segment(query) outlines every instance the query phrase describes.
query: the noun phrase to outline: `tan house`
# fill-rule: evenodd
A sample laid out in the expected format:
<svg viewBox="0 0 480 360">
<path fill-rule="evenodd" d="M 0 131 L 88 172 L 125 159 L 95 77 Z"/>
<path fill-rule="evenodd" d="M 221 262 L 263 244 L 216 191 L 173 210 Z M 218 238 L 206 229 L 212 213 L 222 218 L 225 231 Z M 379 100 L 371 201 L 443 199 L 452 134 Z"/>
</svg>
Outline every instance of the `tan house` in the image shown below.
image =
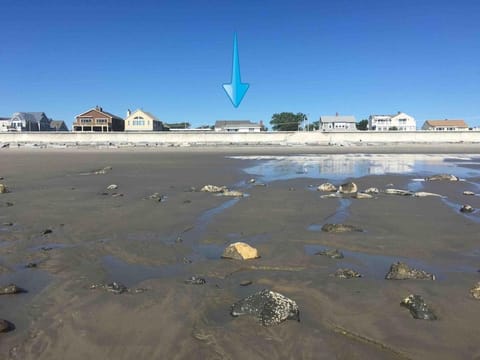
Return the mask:
<svg viewBox="0 0 480 360">
<path fill-rule="evenodd" d="M 97 106 L 96 108 L 87 111 L 77 116 L 73 124 L 72 129 L 75 132 L 103 132 L 120 131 L 124 131 L 124 120 L 118 116 L 112 114 L 103 110 L 101 107 Z"/>
<path fill-rule="evenodd" d="M 447 119 L 443 120 L 427 120 L 423 125 L 421 130 L 438 131 L 464 131 L 469 130 L 467 125 L 464 120 L 452 120 Z"/>
<path fill-rule="evenodd" d="M 125 131 L 165 131 L 169 129 L 163 125 L 163 124 L 160 120 L 150 113 L 139 109 L 133 112 L 127 111 L 127 117 L 125 120 Z"/>
</svg>

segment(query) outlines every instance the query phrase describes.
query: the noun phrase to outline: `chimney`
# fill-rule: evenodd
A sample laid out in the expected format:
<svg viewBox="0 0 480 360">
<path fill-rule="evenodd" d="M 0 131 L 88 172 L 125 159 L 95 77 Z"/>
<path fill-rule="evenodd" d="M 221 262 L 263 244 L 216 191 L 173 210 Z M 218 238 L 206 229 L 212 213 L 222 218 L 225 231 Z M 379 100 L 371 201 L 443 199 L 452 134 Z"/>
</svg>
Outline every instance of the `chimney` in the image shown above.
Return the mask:
<svg viewBox="0 0 480 360">
<path fill-rule="evenodd" d="M 100 109 L 100 108 L 97 104 L 95 108 L 98 112 Z"/>
<path fill-rule="evenodd" d="M 335 116 L 338 117 L 339 115 L 339 113 L 337 111 Z"/>
<path fill-rule="evenodd" d="M 127 116 L 128 118 L 131 114 L 131 110 L 129 109 L 127 109 Z"/>
</svg>

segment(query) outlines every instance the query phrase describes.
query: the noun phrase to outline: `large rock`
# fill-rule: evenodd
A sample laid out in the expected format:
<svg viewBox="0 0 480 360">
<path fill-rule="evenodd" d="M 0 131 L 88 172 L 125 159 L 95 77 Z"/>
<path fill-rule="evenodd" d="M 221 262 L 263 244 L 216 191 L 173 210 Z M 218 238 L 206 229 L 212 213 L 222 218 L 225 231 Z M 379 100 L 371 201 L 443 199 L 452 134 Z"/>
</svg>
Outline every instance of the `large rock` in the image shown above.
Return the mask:
<svg viewBox="0 0 480 360">
<path fill-rule="evenodd" d="M 344 279 L 358 278 L 362 277 L 362 275 L 356 271 L 351 269 L 343 268 L 339 268 L 341 269 L 337 269 L 333 276 Z"/>
<path fill-rule="evenodd" d="M 239 260 L 245 260 L 258 258 L 259 256 L 257 249 L 252 247 L 244 242 L 237 242 L 230 245 L 223 251 L 222 258 Z"/>
<path fill-rule="evenodd" d="M 373 196 L 367 193 L 366 193 L 359 192 L 355 193 L 352 197 L 356 199 L 372 199 L 373 197 Z"/>
<path fill-rule="evenodd" d="M 459 179 L 457 176 L 450 174 L 437 174 L 425 178 L 426 181 L 459 181 Z"/>
<path fill-rule="evenodd" d="M 439 194 L 427 192 L 415 192 L 413 195 L 416 197 L 439 197 L 444 198 L 445 196 Z"/>
<path fill-rule="evenodd" d="M 337 190 L 336 186 L 330 183 L 324 183 L 319 186 L 318 186 L 317 190 L 320 191 L 329 192 L 333 192 L 337 191 Z"/>
<path fill-rule="evenodd" d="M 345 183 L 339 186 L 339 189 L 338 189 L 340 193 L 347 194 L 355 193 L 359 190 L 358 189 L 357 185 L 353 182 L 347 182 L 349 183 Z"/>
<path fill-rule="evenodd" d="M 227 190 L 226 186 L 207 185 L 203 186 L 200 191 L 204 192 L 213 193 L 221 193 Z"/>
<path fill-rule="evenodd" d="M 0 194 L 3 193 L 7 193 L 8 191 L 7 187 L 3 184 L 0 183 Z"/>
<path fill-rule="evenodd" d="M 14 284 L 9 284 L 9 285 L 1 287 L 0 288 L 0 295 L 6 295 L 15 294 L 23 292 L 23 289 Z"/>
<path fill-rule="evenodd" d="M 410 279 L 431 280 L 435 280 L 435 275 L 422 270 L 418 270 L 410 267 L 406 264 L 401 262 L 398 262 L 391 265 L 389 272 L 386 274 L 385 279 L 390 280 L 403 280 Z"/>
<path fill-rule="evenodd" d="M 469 191 L 464 191 L 463 194 L 469 196 L 474 196 L 475 194 L 475 192 Z"/>
<path fill-rule="evenodd" d="M 420 295 L 411 294 L 408 297 L 401 301 L 400 305 L 407 308 L 415 319 L 430 320 L 437 320 L 437 317 L 433 311 L 428 306 Z"/>
<path fill-rule="evenodd" d="M 355 226 L 346 224 L 335 224 L 327 223 L 329 224 L 324 224 L 321 229 L 322 231 L 327 232 L 334 233 L 355 232 L 362 232 L 363 230 Z"/>
<path fill-rule="evenodd" d="M 388 188 L 388 189 L 385 190 L 385 194 L 393 195 L 406 196 L 410 196 L 414 195 L 414 193 L 410 191 L 405 190 Z"/>
<path fill-rule="evenodd" d="M 480 282 L 478 282 L 475 286 L 470 289 L 470 293 L 475 299 L 480 300 Z"/>
<path fill-rule="evenodd" d="M 279 293 L 264 289 L 237 302 L 231 306 L 231 315 L 235 317 L 243 315 L 249 315 L 253 316 L 265 326 L 270 326 L 279 324 L 288 319 L 300 321 L 299 308 L 295 301 L 292 300 Z"/>
</svg>

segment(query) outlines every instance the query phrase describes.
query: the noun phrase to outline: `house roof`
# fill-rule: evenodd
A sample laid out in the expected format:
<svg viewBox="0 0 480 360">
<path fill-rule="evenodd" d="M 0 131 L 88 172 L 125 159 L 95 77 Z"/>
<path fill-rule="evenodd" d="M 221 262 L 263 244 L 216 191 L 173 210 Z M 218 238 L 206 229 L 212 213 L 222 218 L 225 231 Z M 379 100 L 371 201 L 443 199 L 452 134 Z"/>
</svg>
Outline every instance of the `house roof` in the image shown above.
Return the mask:
<svg viewBox="0 0 480 360">
<path fill-rule="evenodd" d="M 50 127 L 55 129 L 59 129 L 63 127 L 64 125 L 66 128 L 66 125 L 64 121 L 60 120 L 52 120 L 50 123 Z"/>
<path fill-rule="evenodd" d="M 138 109 L 134 111 L 133 111 L 130 116 L 127 116 L 127 119 L 138 112 L 138 113 L 142 113 L 149 117 L 153 120 L 156 121 L 161 121 L 158 118 L 151 113 L 143 110 L 142 109 Z"/>
<path fill-rule="evenodd" d="M 355 117 L 353 116 L 348 115 L 344 116 L 338 115 L 330 116 L 332 115 L 322 115 L 320 118 L 320 122 L 323 123 L 336 123 L 340 122 L 349 123 L 356 123 Z"/>
<path fill-rule="evenodd" d="M 95 107 L 97 108 L 92 108 L 76 116 L 76 117 L 80 117 L 91 111 L 96 111 L 115 119 L 123 120 L 122 118 L 116 115 L 115 115 L 103 110 L 101 107 Z"/>
<path fill-rule="evenodd" d="M 215 128 L 227 127 L 231 126 L 240 127 L 244 126 L 247 127 L 261 127 L 261 125 L 257 123 L 254 123 L 250 121 L 246 120 L 217 120 L 215 124 Z"/>
<path fill-rule="evenodd" d="M 445 126 L 454 127 L 459 127 L 468 128 L 468 126 L 465 122 L 464 120 L 452 120 L 447 119 L 443 120 L 427 120 L 425 123 L 433 127 Z"/>
<path fill-rule="evenodd" d="M 14 117 L 18 117 L 24 120 L 32 121 L 34 122 L 38 122 L 42 120 L 43 118 L 47 118 L 44 112 L 17 112 L 12 115 L 12 119 Z"/>
</svg>

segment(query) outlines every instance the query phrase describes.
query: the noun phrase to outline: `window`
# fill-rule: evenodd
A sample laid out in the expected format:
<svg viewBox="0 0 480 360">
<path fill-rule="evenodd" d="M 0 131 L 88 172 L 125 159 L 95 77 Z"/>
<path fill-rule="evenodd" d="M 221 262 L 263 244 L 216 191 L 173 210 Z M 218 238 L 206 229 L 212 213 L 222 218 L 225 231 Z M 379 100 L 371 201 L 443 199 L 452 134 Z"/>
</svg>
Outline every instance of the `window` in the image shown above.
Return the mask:
<svg viewBox="0 0 480 360">
<path fill-rule="evenodd" d="M 143 126 L 145 125 L 145 121 L 144 118 L 140 116 L 136 116 L 133 121 L 133 125 L 136 126 Z"/>
<path fill-rule="evenodd" d="M 88 124 L 92 123 L 92 118 L 80 118 L 80 123 L 84 124 Z"/>
<path fill-rule="evenodd" d="M 105 124 L 109 121 L 105 118 L 97 118 L 96 121 L 97 124 Z"/>
</svg>

